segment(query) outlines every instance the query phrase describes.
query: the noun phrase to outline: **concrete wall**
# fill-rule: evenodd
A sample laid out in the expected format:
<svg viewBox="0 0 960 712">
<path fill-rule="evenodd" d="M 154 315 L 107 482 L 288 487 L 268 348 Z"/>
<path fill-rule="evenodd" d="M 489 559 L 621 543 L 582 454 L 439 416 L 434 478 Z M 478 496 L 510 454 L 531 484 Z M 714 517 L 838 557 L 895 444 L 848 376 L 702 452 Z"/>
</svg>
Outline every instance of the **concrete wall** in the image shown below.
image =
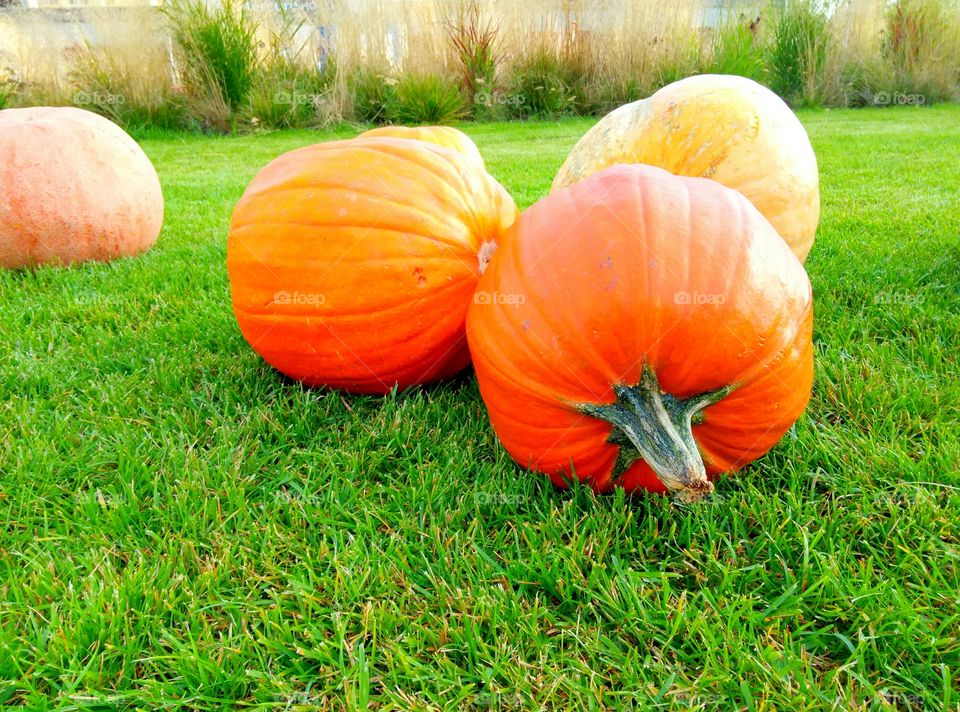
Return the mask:
<svg viewBox="0 0 960 712">
<path fill-rule="evenodd" d="M 12 7 L 33 9 L 40 8 L 74 8 L 121 7 L 159 5 L 159 0 L 0 0 L 0 7 Z"/>
<path fill-rule="evenodd" d="M 53 8 L 0 8 L 0 70 L 12 71 L 15 77 L 30 81 L 31 74 L 62 76 L 70 65 L 69 58 L 71 51 L 88 43 L 95 45 L 108 45 L 117 38 L 130 37 L 148 37 L 159 43 L 164 43 L 163 18 L 156 7 L 145 6 Z"/>
</svg>

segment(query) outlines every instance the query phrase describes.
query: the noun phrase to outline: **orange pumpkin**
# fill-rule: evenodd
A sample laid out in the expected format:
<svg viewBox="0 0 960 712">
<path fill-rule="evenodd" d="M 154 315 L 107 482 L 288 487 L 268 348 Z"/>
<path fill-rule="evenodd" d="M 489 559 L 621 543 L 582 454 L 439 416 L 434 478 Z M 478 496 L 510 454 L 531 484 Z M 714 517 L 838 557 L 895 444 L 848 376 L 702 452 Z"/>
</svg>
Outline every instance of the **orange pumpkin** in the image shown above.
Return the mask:
<svg viewBox="0 0 960 712">
<path fill-rule="evenodd" d="M 516 218 L 517 208 L 507 192 L 477 163 L 450 149 L 424 141 L 383 137 L 370 137 L 315 145 L 281 155 L 258 173 L 235 208 L 229 234 L 227 260 L 234 311 L 244 337 L 259 354 L 281 372 L 310 386 L 328 386 L 355 392 L 382 393 L 448 377 L 470 362 L 464 334 L 466 311 L 479 277 L 502 234 Z"/>
<path fill-rule="evenodd" d="M 91 260 L 105 261 L 142 252 L 155 243 L 163 223 L 163 198 L 157 174 L 144 152 L 121 128 L 95 113 L 63 106 L 0 110 L 0 267 L 15 268 L 41 264 L 66 264 Z"/>
<path fill-rule="evenodd" d="M 650 166 L 619 164 L 548 196 L 520 215 L 482 279 L 468 317 L 468 338 L 482 396 L 495 430 L 508 452 L 522 465 L 549 475 L 559 487 L 574 475 L 602 492 L 618 485 L 630 490 L 671 491 L 690 501 L 710 493 L 714 476 L 737 469 L 767 452 L 801 414 L 809 398 L 812 381 L 812 296 L 805 270 L 764 217 L 739 193 L 707 179 L 680 177 Z"/>
<path fill-rule="evenodd" d="M 646 99 L 618 107 L 587 132 L 576 145 L 555 177 L 553 189 L 558 190 L 612 164 L 641 163 L 661 167 L 677 175 L 709 177 L 744 194 L 772 224 L 802 262 L 813 245 L 820 212 L 819 179 L 816 158 L 805 130 L 788 106 L 774 93 L 748 78 L 725 75 L 698 75 L 672 83 Z"/>
<path fill-rule="evenodd" d="M 478 162 L 481 166 L 485 165 L 479 150 L 473 141 L 464 133 L 454 128 L 445 126 L 430 126 L 412 127 L 391 125 L 375 128 L 359 134 L 358 138 L 377 137 L 390 137 L 416 139 L 433 143 L 450 148 Z"/>
</svg>

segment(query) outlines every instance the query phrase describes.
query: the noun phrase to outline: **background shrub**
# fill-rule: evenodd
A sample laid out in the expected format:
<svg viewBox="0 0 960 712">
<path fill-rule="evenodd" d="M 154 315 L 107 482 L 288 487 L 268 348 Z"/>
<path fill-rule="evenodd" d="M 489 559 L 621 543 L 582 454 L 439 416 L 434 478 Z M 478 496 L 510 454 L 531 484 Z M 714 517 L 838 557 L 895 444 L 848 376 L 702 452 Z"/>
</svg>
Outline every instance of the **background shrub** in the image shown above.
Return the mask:
<svg viewBox="0 0 960 712">
<path fill-rule="evenodd" d="M 170 129 L 182 128 L 189 125 L 187 97 L 174 86 L 165 52 L 156 52 L 156 46 L 146 46 L 127 40 L 104 47 L 94 47 L 88 43 L 73 52 L 69 77 L 74 90 L 73 103 L 83 108 L 97 112 L 129 130 L 136 130 L 151 127 Z M 146 73 L 139 70 L 142 65 L 150 66 L 153 71 Z"/>
<path fill-rule="evenodd" d="M 879 88 L 891 95 L 897 94 L 911 97 L 923 103 L 957 99 L 960 80 L 960 7 L 936 0 L 898 0 L 887 10 L 881 48 L 881 52 L 886 64 L 884 75 L 888 86 Z M 875 77 L 874 83 L 882 82 L 884 77 Z"/>
<path fill-rule="evenodd" d="M 633 77 L 616 77 L 610 78 L 598 77 L 593 86 L 594 92 L 595 112 L 599 114 L 605 114 L 621 105 L 645 98 L 649 93 L 639 80 Z"/>
<path fill-rule="evenodd" d="M 700 35 L 690 35 L 689 37 L 677 38 L 676 44 L 659 60 L 656 72 L 657 79 L 653 90 L 657 89 L 679 80 L 698 73 L 701 62 L 702 47 Z"/>
<path fill-rule="evenodd" d="M 7 108 L 12 104 L 12 101 L 17 91 L 17 83 L 15 78 L 10 70 L 5 68 L 0 68 L 0 110 Z"/>
<path fill-rule="evenodd" d="M 441 76 L 433 74 L 412 74 L 404 77 L 397 82 L 395 103 L 387 108 L 387 118 L 394 122 L 405 124 L 448 124 L 465 116 L 467 111 L 466 103 L 457 85 Z"/>
<path fill-rule="evenodd" d="M 513 65 L 508 85 L 508 93 L 515 101 L 504 104 L 508 116 L 512 118 L 554 118 L 573 113 L 577 102 L 575 90 L 568 84 L 569 72 L 556 54 L 545 50 L 540 50 Z"/>
<path fill-rule="evenodd" d="M 777 18 L 769 54 L 770 87 L 788 102 L 795 104 L 815 105 L 821 96 L 821 83 L 827 44 L 827 19 L 814 0 L 798 0 L 788 3 Z"/>
<path fill-rule="evenodd" d="M 329 65 L 323 70 L 306 68 L 288 60 L 282 59 L 273 63 L 261 74 L 255 78 L 249 96 L 249 118 L 253 124 L 272 128 L 300 127 L 327 124 L 325 109 L 333 99 L 334 84 L 336 73 L 335 66 Z"/>
<path fill-rule="evenodd" d="M 766 78 L 766 64 L 760 30 L 762 15 L 746 16 L 741 14 L 737 17 L 726 21 L 716 28 L 708 46 L 709 54 L 703 68 L 704 72 L 708 73 L 741 75 L 762 83 Z"/>
<path fill-rule="evenodd" d="M 249 119 L 253 125 L 276 128 L 319 125 L 326 123 L 326 109 L 333 100 L 337 71 L 336 63 L 321 51 L 319 55 L 305 44 L 297 45 L 297 36 L 305 23 L 281 12 L 280 23 L 267 31 L 266 50 L 260 67 L 252 81 L 249 93 L 248 106 Z"/>
<path fill-rule="evenodd" d="M 192 104 L 203 124 L 226 131 L 230 126 L 233 114 L 244 105 L 254 80 L 258 62 L 256 37 L 257 25 L 235 0 L 225 0 L 218 7 L 209 7 L 201 0 L 177 0 L 165 9 L 170 20 L 172 35 L 177 47 L 180 60 L 179 67 L 184 84 L 194 99 Z"/>
<path fill-rule="evenodd" d="M 367 69 L 359 69 L 350 76 L 349 83 L 349 88 L 352 99 L 352 109 L 354 118 L 359 122 L 368 123 L 386 123 L 390 120 L 396 105 L 397 97 L 396 80 L 382 73 Z"/>
<path fill-rule="evenodd" d="M 598 86 L 601 79 L 594 56 L 595 48 L 591 46 L 589 35 L 578 33 L 566 37 L 560 52 L 558 69 L 560 77 L 572 99 L 571 113 L 582 115 L 593 115 L 601 112 L 602 104 L 598 91 Z"/>
<path fill-rule="evenodd" d="M 498 28 L 493 22 L 482 20 L 478 3 L 474 1 L 456 15 L 446 19 L 447 34 L 458 64 L 460 85 L 470 115 L 476 120 L 489 120 L 497 118 L 501 114 L 499 102 L 493 100 L 497 93 L 497 70 L 499 55 L 497 44 Z"/>
</svg>

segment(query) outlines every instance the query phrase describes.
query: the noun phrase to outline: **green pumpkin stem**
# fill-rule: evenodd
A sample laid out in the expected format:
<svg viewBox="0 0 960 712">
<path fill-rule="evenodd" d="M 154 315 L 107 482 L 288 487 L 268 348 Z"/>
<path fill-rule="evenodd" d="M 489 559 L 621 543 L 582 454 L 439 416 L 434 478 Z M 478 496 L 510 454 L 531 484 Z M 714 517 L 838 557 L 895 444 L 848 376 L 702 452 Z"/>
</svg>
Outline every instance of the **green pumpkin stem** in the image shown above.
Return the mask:
<svg viewBox="0 0 960 712">
<path fill-rule="evenodd" d="M 682 501 L 695 502 L 709 495 L 714 487 L 707 477 L 703 459 L 692 433 L 692 427 L 702 409 L 720 400 L 732 391 L 732 386 L 689 398 L 680 399 L 661 391 L 657 377 L 651 368 L 644 366 L 639 384 L 635 386 L 613 385 L 617 401 L 604 405 L 587 404 L 578 406 L 582 413 L 604 420 L 615 427 L 607 441 L 619 446 L 620 450 L 613 474 L 616 481 L 640 457 L 650 466 L 662 483 Z"/>
</svg>

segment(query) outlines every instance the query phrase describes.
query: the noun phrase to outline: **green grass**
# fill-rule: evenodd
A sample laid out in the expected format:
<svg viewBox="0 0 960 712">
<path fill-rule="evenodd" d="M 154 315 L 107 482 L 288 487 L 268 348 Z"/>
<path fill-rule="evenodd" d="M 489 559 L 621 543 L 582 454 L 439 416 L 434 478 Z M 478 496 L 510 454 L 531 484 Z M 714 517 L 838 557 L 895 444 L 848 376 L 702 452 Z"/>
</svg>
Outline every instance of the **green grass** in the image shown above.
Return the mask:
<svg viewBox="0 0 960 712">
<path fill-rule="evenodd" d="M 0 273 L 0 703 L 37 709 L 461 709 L 960 709 L 960 368 L 960 169 L 960 106 L 803 113 L 822 171 L 823 219 L 808 266 L 816 298 L 816 384 L 808 411 L 771 454 L 720 485 L 714 501 L 689 508 L 660 497 L 595 496 L 584 488 L 564 493 L 513 465 L 493 438 L 473 376 L 391 397 L 354 397 L 298 387 L 267 367 L 244 342 L 232 317 L 225 266 L 226 230 L 232 207 L 257 169 L 280 152 L 334 136 L 301 130 L 237 138 L 155 134 L 142 142 L 161 175 L 167 201 L 167 224 L 153 251 L 114 264 Z M 563 158 L 590 120 L 468 126 L 494 172 L 524 207 L 543 195 Z"/>
</svg>

